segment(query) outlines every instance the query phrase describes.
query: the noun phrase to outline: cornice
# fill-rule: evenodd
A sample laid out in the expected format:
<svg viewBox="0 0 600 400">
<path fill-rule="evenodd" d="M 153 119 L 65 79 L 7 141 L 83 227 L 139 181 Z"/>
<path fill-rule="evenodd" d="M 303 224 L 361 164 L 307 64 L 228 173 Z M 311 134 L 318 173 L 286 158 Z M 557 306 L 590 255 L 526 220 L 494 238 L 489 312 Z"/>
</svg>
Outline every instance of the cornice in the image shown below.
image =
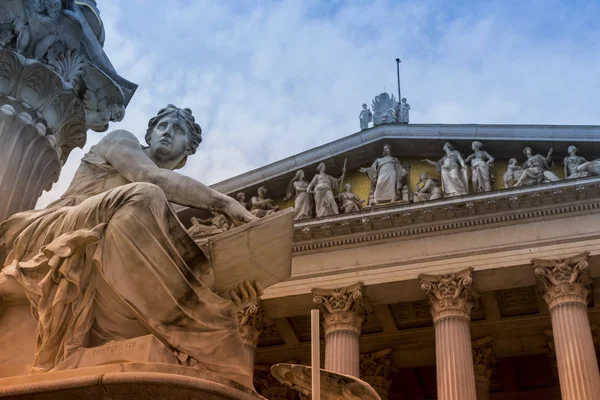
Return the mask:
<svg viewBox="0 0 600 400">
<path fill-rule="evenodd" d="M 376 242 L 430 235 L 444 234 L 453 231 L 477 229 L 486 226 L 523 223 L 540 219 L 558 218 L 585 213 L 600 212 L 600 178 L 587 178 L 577 180 L 563 181 L 523 188 L 516 188 L 481 194 L 476 194 L 421 203 L 408 203 L 369 208 L 357 213 L 297 222 L 294 229 L 294 251 L 295 255 L 332 250 L 350 246 L 360 246 Z"/>
</svg>

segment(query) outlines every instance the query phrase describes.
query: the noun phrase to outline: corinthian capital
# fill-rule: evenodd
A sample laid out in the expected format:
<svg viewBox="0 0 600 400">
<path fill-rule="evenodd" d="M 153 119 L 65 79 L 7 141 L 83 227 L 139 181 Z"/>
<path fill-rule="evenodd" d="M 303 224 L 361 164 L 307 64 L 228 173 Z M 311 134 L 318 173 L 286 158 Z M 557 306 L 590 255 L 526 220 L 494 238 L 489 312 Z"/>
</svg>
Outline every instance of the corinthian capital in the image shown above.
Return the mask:
<svg viewBox="0 0 600 400">
<path fill-rule="evenodd" d="M 439 275 L 431 275 L 423 274 L 419 275 L 421 282 L 421 287 L 430 302 L 432 315 L 434 322 L 447 317 L 462 317 L 470 320 L 471 310 L 473 306 L 473 299 L 471 291 L 472 277 L 473 268 L 468 268 L 454 273 Z"/>
<path fill-rule="evenodd" d="M 265 312 L 259 301 L 256 301 L 238 312 L 238 316 L 239 328 L 244 344 L 248 345 L 256 349 L 259 338 L 265 328 Z"/>
<path fill-rule="evenodd" d="M 485 337 L 483 338 L 472 341 L 473 358 L 475 378 L 476 382 L 480 382 L 489 385 L 492 372 L 492 367 L 496 360 L 492 351 L 492 337 Z"/>
<path fill-rule="evenodd" d="M 580 303 L 587 306 L 587 299 L 590 289 L 591 282 L 588 259 L 589 253 L 584 251 L 583 253 L 564 259 L 534 259 L 531 261 L 534 266 L 534 272 L 538 279 L 544 299 L 550 310 L 561 303 L 572 302 Z"/>
<path fill-rule="evenodd" d="M 332 289 L 312 289 L 314 303 L 319 305 L 324 315 L 324 324 L 325 334 L 338 330 L 351 330 L 360 333 L 366 314 L 365 309 L 365 301 L 363 295 L 363 282 L 358 282 L 349 286 Z"/>
</svg>

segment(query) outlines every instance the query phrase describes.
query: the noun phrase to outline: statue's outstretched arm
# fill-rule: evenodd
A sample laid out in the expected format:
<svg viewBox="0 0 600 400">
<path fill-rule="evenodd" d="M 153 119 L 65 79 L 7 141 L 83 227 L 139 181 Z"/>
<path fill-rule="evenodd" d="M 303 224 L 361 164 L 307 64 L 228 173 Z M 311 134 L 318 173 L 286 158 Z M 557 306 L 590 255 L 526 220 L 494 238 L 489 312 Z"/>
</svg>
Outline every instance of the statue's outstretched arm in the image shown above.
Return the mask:
<svg viewBox="0 0 600 400">
<path fill-rule="evenodd" d="M 256 218 L 239 204 L 236 200 L 209 187 L 193 179 L 170 170 L 160 168 L 149 158 L 144 153 L 136 137 L 128 131 L 120 130 L 112 132 L 102 139 L 97 146 L 100 153 L 115 169 L 131 182 L 145 182 L 153 184 L 161 188 L 170 202 L 191 207 L 210 210 L 226 214 L 235 220 L 250 222 Z"/>
</svg>

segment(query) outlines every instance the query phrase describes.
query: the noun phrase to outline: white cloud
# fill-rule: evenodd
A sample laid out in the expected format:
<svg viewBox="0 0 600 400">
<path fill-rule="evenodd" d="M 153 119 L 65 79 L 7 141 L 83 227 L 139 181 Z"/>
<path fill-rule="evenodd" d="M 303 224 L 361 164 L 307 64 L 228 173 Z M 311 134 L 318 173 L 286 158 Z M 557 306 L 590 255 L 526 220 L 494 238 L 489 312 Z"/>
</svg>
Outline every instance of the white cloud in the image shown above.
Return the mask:
<svg viewBox="0 0 600 400">
<path fill-rule="evenodd" d="M 592 5 L 576 8 L 565 2 L 531 2 L 518 6 L 511 2 L 470 3 L 462 9 L 453 9 L 449 2 L 405 1 L 337 2 L 326 11 L 319 1 L 244 2 L 186 1 L 171 2 L 107 0 L 99 3 L 107 34 L 105 50 L 121 75 L 141 85 L 129 106 L 124 121 L 110 127 L 128 129 L 142 139 L 148 119 L 168 103 L 192 108 L 204 131 L 204 141 L 182 172 L 210 184 L 358 131 L 359 106 L 384 90 L 396 92 L 395 57 L 402 57 L 402 88 L 411 105 L 411 123 L 487 123 L 596 124 L 599 104 L 600 30 L 593 20 L 600 7 Z M 40 207 L 63 193 L 83 153 L 74 151 L 64 169 L 59 183 L 39 200 Z M 90 133 L 86 150 L 102 136 Z"/>
</svg>

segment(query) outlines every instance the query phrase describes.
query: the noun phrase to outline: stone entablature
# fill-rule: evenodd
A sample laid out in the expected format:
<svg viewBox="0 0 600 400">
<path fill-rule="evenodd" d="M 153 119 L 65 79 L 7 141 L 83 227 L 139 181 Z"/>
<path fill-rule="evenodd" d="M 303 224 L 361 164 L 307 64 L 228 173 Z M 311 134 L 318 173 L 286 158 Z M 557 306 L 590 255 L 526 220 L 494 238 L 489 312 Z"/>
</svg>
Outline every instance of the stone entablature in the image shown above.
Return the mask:
<svg viewBox="0 0 600 400">
<path fill-rule="evenodd" d="M 516 188 L 495 192 L 491 192 L 414 204 L 395 204 L 367 209 L 359 213 L 305 221 L 295 222 L 294 241 L 294 253 L 300 253 L 335 249 L 345 246 L 359 246 L 373 242 L 425 235 L 433 235 L 453 230 L 478 229 L 487 225 L 508 223 L 512 224 L 552 217 L 574 215 L 584 212 L 593 212 L 600 209 L 600 178 L 588 178 L 575 181 L 564 181 L 539 185 L 525 188 Z"/>
</svg>

